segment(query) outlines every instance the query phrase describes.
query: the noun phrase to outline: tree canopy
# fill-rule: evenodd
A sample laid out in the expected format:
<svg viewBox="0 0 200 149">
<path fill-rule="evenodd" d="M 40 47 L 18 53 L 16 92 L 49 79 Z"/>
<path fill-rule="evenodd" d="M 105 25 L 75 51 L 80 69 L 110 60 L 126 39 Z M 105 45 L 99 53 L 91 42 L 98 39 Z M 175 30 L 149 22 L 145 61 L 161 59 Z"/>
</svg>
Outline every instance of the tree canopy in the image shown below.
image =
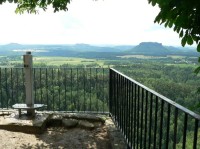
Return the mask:
<svg viewBox="0 0 200 149">
<path fill-rule="evenodd" d="M 156 17 L 154 22 L 157 23 L 166 25 L 164 26 L 166 27 L 173 28 L 174 31 L 178 33 L 180 38 L 181 38 L 181 42 L 182 46 L 185 46 L 186 44 L 191 45 L 195 42 L 197 45 L 197 51 L 200 52 L 200 1 L 198 0 L 148 0 L 150 4 L 154 5 L 152 6 L 158 5 L 159 9 L 160 7 L 160 11 L 159 13 Z M 199 68 L 195 70 L 197 71 L 195 72 L 200 72 L 200 68 Z M 199 61 L 200 63 L 200 59 L 199 57 Z"/>
<path fill-rule="evenodd" d="M 53 7 L 54 11 L 55 12 L 63 10 L 65 11 L 68 10 L 67 7 L 68 3 L 69 4 L 71 0 L 0 0 L 0 4 L 2 4 L 8 1 L 8 2 L 12 3 L 16 3 L 17 4 L 16 13 L 20 13 L 20 14 L 25 12 L 26 10 L 29 13 L 37 13 L 38 9 L 40 9 L 40 8 L 44 10 L 44 12 L 47 8 L 47 6 L 51 5 Z"/>
</svg>

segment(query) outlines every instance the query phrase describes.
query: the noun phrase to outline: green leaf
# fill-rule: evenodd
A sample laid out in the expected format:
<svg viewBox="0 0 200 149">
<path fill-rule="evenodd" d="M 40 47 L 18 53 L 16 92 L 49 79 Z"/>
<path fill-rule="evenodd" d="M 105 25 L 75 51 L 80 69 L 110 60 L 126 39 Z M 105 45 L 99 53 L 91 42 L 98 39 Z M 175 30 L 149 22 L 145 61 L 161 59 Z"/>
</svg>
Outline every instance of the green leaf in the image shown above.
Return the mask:
<svg viewBox="0 0 200 149">
<path fill-rule="evenodd" d="M 170 21 L 168 25 L 168 26 L 170 29 L 173 25 L 173 21 Z"/>
<path fill-rule="evenodd" d="M 158 0 L 152 0 L 152 6 L 155 6 L 157 1 Z"/>
<path fill-rule="evenodd" d="M 193 44 L 193 40 L 190 34 L 187 38 L 187 43 L 188 45 L 192 45 Z"/>
<path fill-rule="evenodd" d="M 181 43 L 183 47 L 184 47 L 187 41 L 187 35 L 186 35 L 182 38 Z"/>
<path fill-rule="evenodd" d="M 176 31 L 177 30 L 177 26 L 174 26 L 174 29 L 172 30 Z"/>
<path fill-rule="evenodd" d="M 177 27 L 177 33 L 179 33 L 181 29 L 180 27 Z"/>
<path fill-rule="evenodd" d="M 166 29 L 167 25 L 168 27 L 169 22 L 168 20 L 164 25 Z"/>
<path fill-rule="evenodd" d="M 179 37 L 181 37 L 182 39 L 183 35 L 183 30 L 182 30 L 179 35 Z"/>
<path fill-rule="evenodd" d="M 197 42 L 198 40 L 196 35 L 192 34 L 193 41 Z"/>
<path fill-rule="evenodd" d="M 194 70 L 194 73 L 198 74 L 200 71 L 200 66 L 198 67 Z"/>
<path fill-rule="evenodd" d="M 197 47 L 197 51 L 200 52 L 200 42 Z M 199 60 L 200 60 L 200 59 L 199 58 Z"/>
</svg>

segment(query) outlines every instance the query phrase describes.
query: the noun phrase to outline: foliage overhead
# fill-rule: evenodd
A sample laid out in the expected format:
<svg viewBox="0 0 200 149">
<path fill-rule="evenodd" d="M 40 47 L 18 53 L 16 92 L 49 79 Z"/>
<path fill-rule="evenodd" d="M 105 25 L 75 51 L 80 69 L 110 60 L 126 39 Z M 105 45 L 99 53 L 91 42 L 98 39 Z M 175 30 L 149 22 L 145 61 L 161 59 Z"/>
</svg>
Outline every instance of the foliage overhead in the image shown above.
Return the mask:
<svg viewBox="0 0 200 149">
<path fill-rule="evenodd" d="M 186 44 L 191 45 L 195 42 L 197 45 L 197 51 L 200 52 L 200 1 L 198 0 L 148 0 L 150 4 L 154 6 L 157 4 L 160 9 L 159 13 L 156 17 L 154 22 L 165 25 L 165 27 L 173 28 L 174 31 L 178 33 L 180 38 L 181 38 L 181 42 L 182 46 L 185 46 Z M 199 61 L 200 63 L 200 59 L 199 57 Z"/>
<path fill-rule="evenodd" d="M 51 5 L 53 8 L 55 13 L 56 12 L 62 10 L 66 11 L 67 10 L 68 10 L 67 6 L 70 2 L 72 0 L 0 0 L 0 4 L 2 4 L 8 1 L 8 2 L 12 3 L 16 3 L 17 4 L 16 13 L 20 13 L 21 14 L 25 12 L 25 11 L 29 13 L 37 13 L 38 9 L 40 9 L 40 8 L 44 10 L 44 12 L 47 8 L 47 6 Z"/>
</svg>

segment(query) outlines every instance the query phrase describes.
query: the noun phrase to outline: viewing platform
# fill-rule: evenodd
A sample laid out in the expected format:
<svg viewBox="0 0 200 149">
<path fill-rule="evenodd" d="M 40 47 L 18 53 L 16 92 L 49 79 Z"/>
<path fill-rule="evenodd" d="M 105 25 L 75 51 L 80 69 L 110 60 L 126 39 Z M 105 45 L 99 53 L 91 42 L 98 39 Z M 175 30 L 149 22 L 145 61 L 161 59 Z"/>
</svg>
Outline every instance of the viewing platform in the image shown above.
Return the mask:
<svg viewBox="0 0 200 149">
<path fill-rule="evenodd" d="M 33 68 L 33 95 L 35 104 L 41 104 L 46 105 L 45 110 L 53 114 L 59 112 L 78 114 L 101 114 L 110 116 L 117 130 L 123 137 L 126 142 L 125 148 L 182 148 L 186 149 L 189 148 L 198 149 L 200 146 L 200 116 L 166 97 L 152 90 L 140 83 L 114 69 L 100 68 Z M 21 104 L 25 103 L 24 68 L 0 68 L 0 106 L 2 110 L 9 109 L 17 103 Z M 104 129 L 103 124 L 101 129 L 94 129 L 93 134 L 95 136 L 97 135 L 97 131 L 103 131 Z M 25 115 L 22 113 L 20 119 L 18 113 L 16 110 L 15 117 L 21 120 Z M 44 111 L 40 109 L 37 109 L 36 115 Z M 84 131 L 78 128 L 80 133 Z M 59 141 L 63 140 L 57 136 Z M 103 138 L 108 138 L 105 136 L 100 136 Z M 7 116 L 4 114 L 3 118 Z M 69 138 L 73 138 L 71 135 Z"/>
</svg>

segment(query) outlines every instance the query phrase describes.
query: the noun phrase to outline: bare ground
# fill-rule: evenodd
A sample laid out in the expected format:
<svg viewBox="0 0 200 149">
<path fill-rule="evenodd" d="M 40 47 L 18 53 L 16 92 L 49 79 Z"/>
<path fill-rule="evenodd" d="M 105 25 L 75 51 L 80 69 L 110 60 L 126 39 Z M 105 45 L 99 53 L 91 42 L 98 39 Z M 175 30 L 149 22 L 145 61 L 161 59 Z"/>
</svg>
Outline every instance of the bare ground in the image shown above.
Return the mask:
<svg viewBox="0 0 200 149">
<path fill-rule="evenodd" d="M 93 130 L 87 130 L 79 128 L 70 129 L 66 129 L 61 127 L 59 128 L 55 127 L 49 128 L 42 134 L 29 134 L 17 132 L 13 132 L 4 130 L 0 130 L 0 149 L 15 149 L 13 148 L 20 149 L 38 149 L 42 148 L 61 149 L 65 148 L 66 149 L 111 149 L 111 146 L 108 135 L 108 130 L 105 124 L 102 126 Z"/>
</svg>

